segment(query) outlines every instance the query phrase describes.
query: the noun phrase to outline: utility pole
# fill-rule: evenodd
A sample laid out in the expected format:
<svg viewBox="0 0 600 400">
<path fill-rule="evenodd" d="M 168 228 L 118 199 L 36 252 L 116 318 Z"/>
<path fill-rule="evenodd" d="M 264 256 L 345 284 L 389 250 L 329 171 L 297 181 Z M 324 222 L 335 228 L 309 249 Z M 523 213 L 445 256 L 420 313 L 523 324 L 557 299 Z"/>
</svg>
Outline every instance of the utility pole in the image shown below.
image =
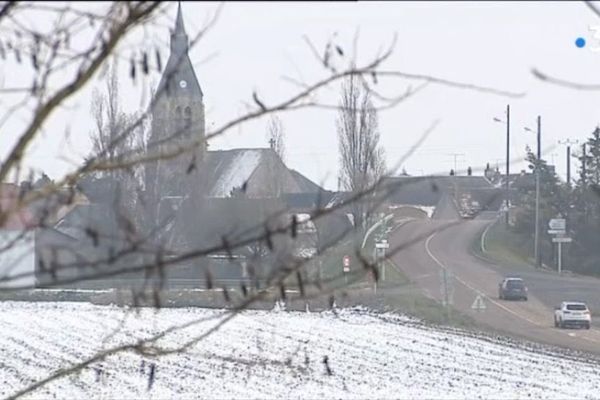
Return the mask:
<svg viewBox="0 0 600 400">
<path fill-rule="evenodd" d="M 507 105 L 506 114 L 506 206 L 507 206 L 505 223 L 508 228 L 509 224 L 509 220 L 510 200 L 509 179 L 510 171 L 509 167 L 510 163 L 510 105 Z"/>
<path fill-rule="evenodd" d="M 568 139 L 557 142 L 560 144 L 566 145 L 566 151 L 567 149 L 566 156 L 566 161 L 567 179 L 566 177 L 567 184 L 570 189 L 571 186 L 571 165 L 570 161 L 571 155 L 570 157 L 571 151 L 570 151 L 572 143 L 573 144 L 577 144 L 579 140 L 575 140 Z"/>
<path fill-rule="evenodd" d="M 569 199 L 568 200 L 570 205 L 571 201 L 571 144 L 577 144 L 578 140 L 565 139 L 567 140 L 559 140 L 558 143 L 561 144 L 566 145 L 566 176 L 568 195 Z M 558 244 L 558 272 L 560 275 L 562 267 L 562 255 L 561 248 L 562 244 L 560 241 Z M 565 217 L 567 226 L 570 226 L 570 207 L 567 207 Z M 584 162 L 583 170 L 585 174 L 585 160 Z M 583 152 L 585 158 L 585 143 Z"/>
<path fill-rule="evenodd" d="M 542 261 L 540 251 L 540 180 L 541 176 L 540 165 L 542 158 L 542 117 L 538 115 L 537 132 L 537 164 L 535 168 L 535 245 L 534 253 L 535 255 L 535 266 L 539 269 L 542 265 Z"/>
<path fill-rule="evenodd" d="M 540 226 L 540 212 L 539 208 L 540 202 L 540 187 L 541 173 L 540 169 L 541 157 L 541 116 L 537 116 L 537 150 L 535 170 L 535 190 L 536 194 L 535 201 L 535 226 L 534 249 L 534 255 L 536 268 L 541 267 L 541 258 L 539 242 Z M 525 127 L 525 131 L 533 132 L 530 128 Z"/>
<path fill-rule="evenodd" d="M 505 195 L 506 210 L 505 217 L 505 221 L 507 228 L 509 225 L 509 218 L 510 198 L 509 181 L 510 169 L 509 165 L 510 161 L 510 105 L 506 105 L 506 122 L 498 118 L 494 118 L 495 122 L 506 123 L 506 167 L 505 190 L 506 190 Z"/>
<path fill-rule="evenodd" d="M 450 153 L 447 155 L 453 156 L 454 160 L 454 172 L 455 176 L 458 175 L 457 166 L 457 158 L 459 157 L 463 157 L 466 155 L 463 153 Z"/>
<path fill-rule="evenodd" d="M 537 268 L 541 267 L 541 259 L 539 238 L 540 222 L 540 212 L 539 208 L 540 202 L 540 183 L 541 173 L 540 169 L 541 155 L 541 116 L 537 116 L 537 156 L 536 179 L 536 193 L 535 216 L 535 252 L 535 262 Z"/>
</svg>

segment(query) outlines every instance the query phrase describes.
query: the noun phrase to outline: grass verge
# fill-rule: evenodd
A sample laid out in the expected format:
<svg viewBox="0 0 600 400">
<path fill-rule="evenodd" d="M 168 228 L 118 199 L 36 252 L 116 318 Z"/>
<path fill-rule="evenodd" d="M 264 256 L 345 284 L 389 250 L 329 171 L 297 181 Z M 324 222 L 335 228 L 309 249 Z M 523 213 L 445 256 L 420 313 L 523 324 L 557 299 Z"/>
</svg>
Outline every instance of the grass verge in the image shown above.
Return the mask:
<svg viewBox="0 0 600 400">
<path fill-rule="evenodd" d="M 474 254 L 485 258 L 502 265 L 520 266 L 524 268 L 533 268 L 529 261 L 530 257 L 529 250 L 531 238 L 527 235 L 520 233 L 516 233 L 507 229 L 506 225 L 500 221 L 496 221 L 488 228 L 484 228 L 480 234 L 476 236 L 472 244 L 472 250 Z M 485 233 L 485 253 L 481 246 L 481 239 Z"/>
<path fill-rule="evenodd" d="M 473 328 L 478 326 L 471 316 L 461 313 L 451 307 L 447 308 L 431 298 L 425 296 L 421 290 L 414 284 L 407 277 L 398 267 L 388 260 L 383 263 L 379 270 L 380 278 L 375 291 L 372 278 L 366 274 L 357 282 L 344 286 L 342 272 L 342 260 L 344 255 L 350 255 L 351 261 L 351 271 L 363 270 L 363 267 L 355 255 L 356 251 L 355 245 L 350 241 L 346 243 L 341 243 L 330 251 L 328 255 L 323 261 L 322 265 L 324 278 L 338 276 L 341 282 L 336 287 L 343 287 L 347 290 L 350 297 L 367 307 L 378 310 L 395 312 L 413 316 L 427 323 L 462 328 Z M 372 239 L 367 241 L 365 247 L 362 251 L 362 255 L 368 260 L 372 259 L 374 243 Z"/>
<path fill-rule="evenodd" d="M 425 296 L 419 288 L 412 284 L 410 284 L 402 290 L 388 293 L 385 293 L 385 304 L 396 312 L 412 316 L 420 319 L 430 324 L 450 326 L 461 328 L 473 328 L 478 326 L 475 319 L 450 307 L 447 308 L 436 301 Z"/>
</svg>

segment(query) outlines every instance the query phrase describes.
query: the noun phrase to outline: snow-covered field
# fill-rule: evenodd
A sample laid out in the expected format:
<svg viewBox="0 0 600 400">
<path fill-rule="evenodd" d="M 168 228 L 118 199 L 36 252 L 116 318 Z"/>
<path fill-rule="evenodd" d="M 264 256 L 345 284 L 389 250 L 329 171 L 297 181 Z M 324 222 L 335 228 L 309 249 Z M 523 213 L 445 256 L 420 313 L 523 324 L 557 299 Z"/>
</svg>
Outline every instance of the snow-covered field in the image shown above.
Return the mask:
<svg viewBox="0 0 600 400">
<path fill-rule="evenodd" d="M 171 355 L 157 360 L 152 388 L 148 390 L 150 365 L 154 361 L 133 353 L 119 354 L 87 368 L 79 374 L 60 379 L 29 397 L 44 398 L 412 398 L 489 398 L 600 399 L 600 369 L 598 364 L 581 359 L 568 358 L 546 351 L 538 351 L 506 341 L 473 337 L 453 331 L 428 327 L 408 318 L 391 314 L 375 314 L 358 308 L 336 312 L 314 313 L 248 311 L 238 316 L 184 354 Z M 157 312 L 147 309 L 137 314 L 115 307 L 96 306 L 80 303 L 38 303 L 0 302 L 0 394 L 6 397 L 27 384 L 71 363 L 79 361 L 101 349 L 152 335 L 163 329 L 197 319 L 209 319 L 182 331 L 174 332 L 161 343 L 167 347 L 180 344 L 209 329 L 224 315 L 224 311 L 197 309 L 168 309 Z M 323 357 L 327 357 L 331 374 L 327 373 Z"/>
</svg>

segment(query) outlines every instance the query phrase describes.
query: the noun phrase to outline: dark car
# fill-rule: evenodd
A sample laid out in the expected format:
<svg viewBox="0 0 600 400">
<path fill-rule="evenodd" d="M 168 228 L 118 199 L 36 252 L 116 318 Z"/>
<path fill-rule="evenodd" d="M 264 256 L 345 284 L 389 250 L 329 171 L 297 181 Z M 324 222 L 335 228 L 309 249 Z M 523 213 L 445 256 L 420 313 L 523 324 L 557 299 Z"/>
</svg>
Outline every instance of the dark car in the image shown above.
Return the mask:
<svg viewBox="0 0 600 400">
<path fill-rule="evenodd" d="M 505 299 L 528 300 L 528 290 L 522 278 L 512 277 L 506 277 L 499 285 L 499 299 Z"/>
</svg>

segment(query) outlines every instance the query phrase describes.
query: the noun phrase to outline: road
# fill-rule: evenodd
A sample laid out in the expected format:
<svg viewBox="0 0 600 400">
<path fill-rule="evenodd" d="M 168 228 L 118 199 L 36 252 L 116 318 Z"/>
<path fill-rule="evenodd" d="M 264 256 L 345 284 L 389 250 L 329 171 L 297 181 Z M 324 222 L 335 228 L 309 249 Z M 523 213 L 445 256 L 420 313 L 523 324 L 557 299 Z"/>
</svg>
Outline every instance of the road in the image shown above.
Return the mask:
<svg viewBox="0 0 600 400">
<path fill-rule="evenodd" d="M 445 269 L 450 276 L 451 285 L 454 289 L 453 307 L 464 313 L 473 316 L 477 321 L 498 331 L 525 338 L 534 341 L 592 353 L 600 354 L 600 331 L 597 320 L 591 330 L 564 330 L 553 327 L 553 307 L 563 300 L 577 299 L 587 301 L 592 309 L 600 309 L 600 280 L 580 277 L 562 277 L 551 273 L 538 271 L 517 265 L 498 265 L 474 256 L 470 250 L 473 242 L 492 221 L 486 218 L 471 220 L 455 220 L 451 214 L 447 216 L 454 219 L 441 219 L 445 215 L 438 214 L 437 219 L 412 221 L 402 226 L 392 234 L 390 241 L 392 249 L 409 241 L 415 241 L 412 245 L 395 255 L 393 261 L 427 296 L 439 301 L 443 299 L 441 271 Z M 527 302 L 498 300 L 498 284 L 505 275 L 517 273 L 525 279 L 529 288 L 529 298 Z M 471 306 L 480 293 L 486 306 L 484 311 L 473 310 Z"/>
</svg>

